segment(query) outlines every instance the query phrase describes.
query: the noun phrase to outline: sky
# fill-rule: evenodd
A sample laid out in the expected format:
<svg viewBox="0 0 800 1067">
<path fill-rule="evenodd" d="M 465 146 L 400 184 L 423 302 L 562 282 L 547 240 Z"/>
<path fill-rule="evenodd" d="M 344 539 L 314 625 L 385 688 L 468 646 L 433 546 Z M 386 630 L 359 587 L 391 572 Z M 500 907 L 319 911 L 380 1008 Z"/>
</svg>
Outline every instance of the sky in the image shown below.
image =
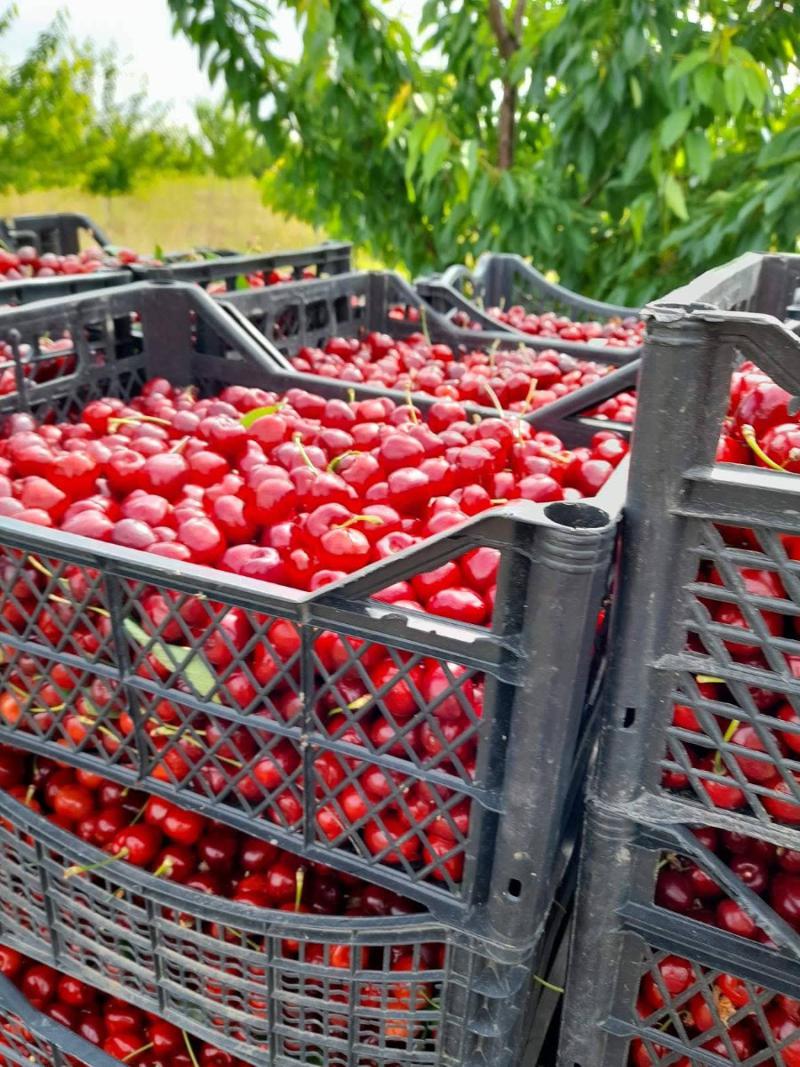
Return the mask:
<svg viewBox="0 0 800 1067">
<path fill-rule="evenodd" d="M 121 59 L 120 93 L 124 95 L 139 90 L 146 83 L 148 95 L 153 101 L 169 103 L 172 120 L 181 123 L 192 123 L 193 102 L 202 98 L 219 98 L 222 92 L 219 82 L 212 88 L 205 73 L 201 71 L 196 51 L 183 36 L 173 37 L 167 0 L 17 0 L 18 15 L 11 29 L 0 41 L 0 54 L 13 65 L 20 60 L 41 31 L 49 25 L 59 10 L 67 9 L 73 34 L 79 39 L 91 38 L 101 48 L 115 43 Z M 386 10 L 407 15 L 421 8 L 421 0 L 389 0 Z M 285 15 L 276 17 L 275 27 L 284 33 L 288 44 L 295 37 L 291 19 Z M 0 0 L 0 12 L 8 5 Z"/>
<path fill-rule="evenodd" d="M 171 104 L 171 115 L 178 123 L 191 121 L 193 100 L 219 95 L 219 86 L 212 90 L 207 77 L 200 69 L 196 52 L 185 38 L 172 36 L 170 16 L 166 0 L 70 0 L 66 3 L 55 0 L 22 0 L 18 5 L 18 15 L 11 29 L 0 41 L 0 52 L 13 64 L 20 60 L 41 31 L 47 27 L 60 9 L 68 9 L 71 29 L 78 39 L 90 38 L 100 47 L 116 44 L 120 58 L 127 61 L 121 65 L 120 93 L 125 94 L 140 89 L 145 81 L 150 99 Z"/>
</svg>

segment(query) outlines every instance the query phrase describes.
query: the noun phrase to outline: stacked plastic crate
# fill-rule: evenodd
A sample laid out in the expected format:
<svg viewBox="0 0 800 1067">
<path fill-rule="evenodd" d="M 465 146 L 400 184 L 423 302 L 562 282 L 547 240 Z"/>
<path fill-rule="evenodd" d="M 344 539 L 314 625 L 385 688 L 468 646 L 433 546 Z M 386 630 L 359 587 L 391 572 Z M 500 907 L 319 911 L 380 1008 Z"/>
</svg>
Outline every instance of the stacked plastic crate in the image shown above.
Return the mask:
<svg viewBox="0 0 800 1067">
<path fill-rule="evenodd" d="M 800 391 L 800 341 L 785 317 L 800 284 L 800 257 L 747 255 L 650 306 L 639 398 L 640 428 L 633 447 L 603 744 L 590 800 L 561 1052 L 562 1067 L 724 1064 L 796 1065 L 800 1060 L 800 649 L 799 485 L 797 475 L 795 400 Z"/>
<path fill-rule="evenodd" d="M 198 892 L 116 858 L 26 804 L 29 792 L 0 793 L 0 942 L 96 985 L 250 1064 L 320 1063 L 326 1067 L 511 1065 L 521 1053 L 523 1019 L 545 951 L 547 923 L 575 826 L 572 799 L 587 729 L 587 696 L 597 668 L 597 625 L 614 539 L 620 495 L 614 485 L 597 501 L 501 504 L 334 582 L 306 592 L 6 517 L 0 519 L 2 684 L 11 713 L 0 717 L 0 741 L 25 754 L 40 776 L 52 761 L 172 804 L 292 856 L 297 898 L 282 910 Z M 79 422 L 87 402 L 107 396 L 130 401 L 153 376 L 209 398 L 230 386 L 282 394 L 300 383 L 249 325 L 194 285 L 139 284 L 1 312 L 0 331 L 16 388 L 1 397 L 3 413 L 28 413 L 40 424 Z M 489 545 L 500 554 L 495 607 L 490 625 L 438 618 L 375 595 Z M 398 913 L 321 915 L 305 912 L 298 862 L 412 902 Z M 313 378 L 316 393 L 353 404 L 376 395 L 376 390 Z M 585 439 L 587 428 L 566 420 L 561 427 L 566 446 Z M 435 400 L 421 398 L 414 409 L 423 420 Z M 381 791 L 364 789 L 367 773 L 380 779 Z M 235 636 L 226 625 L 234 615 L 243 625 Z"/>
</svg>

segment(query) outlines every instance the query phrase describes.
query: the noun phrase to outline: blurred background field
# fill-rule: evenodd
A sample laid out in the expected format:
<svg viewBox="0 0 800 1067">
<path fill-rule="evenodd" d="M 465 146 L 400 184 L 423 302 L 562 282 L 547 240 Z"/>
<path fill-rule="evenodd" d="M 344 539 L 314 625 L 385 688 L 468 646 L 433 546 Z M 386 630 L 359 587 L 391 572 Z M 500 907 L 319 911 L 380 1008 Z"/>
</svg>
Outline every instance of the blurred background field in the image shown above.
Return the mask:
<svg viewBox="0 0 800 1067">
<path fill-rule="evenodd" d="M 263 204 L 257 179 L 248 177 L 226 178 L 202 174 L 165 176 L 141 183 L 134 192 L 110 197 L 88 193 L 78 188 L 42 189 L 0 195 L 0 216 L 14 216 L 22 214 L 69 210 L 87 214 L 109 233 L 116 244 L 131 247 L 143 253 L 152 253 L 158 245 L 166 252 L 199 246 L 226 247 L 244 251 L 280 250 L 300 247 L 325 239 L 323 234 L 303 222 L 278 215 Z"/>
</svg>

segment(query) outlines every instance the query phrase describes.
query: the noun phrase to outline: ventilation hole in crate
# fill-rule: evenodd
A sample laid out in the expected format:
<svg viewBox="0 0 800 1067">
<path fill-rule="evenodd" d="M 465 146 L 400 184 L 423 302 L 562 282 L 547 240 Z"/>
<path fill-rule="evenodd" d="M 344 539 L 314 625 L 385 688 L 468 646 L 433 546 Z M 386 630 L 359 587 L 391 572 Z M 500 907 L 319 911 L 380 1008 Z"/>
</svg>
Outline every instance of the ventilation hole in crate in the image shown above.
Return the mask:
<svg viewBox="0 0 800 1067">
<path fill-rule="evenodd" d="M 545 507 L 544 514 L 553 522 L 572 529 L 590 529 L 601 528 L 607 525 L 609 521 L 607 513 L 601 509 L 592 505 L 581 503 L 554 502 Z"/>
<path fill-rule="evenodd" d="M 516 900 L 520 898 L 522 891 L 522 885 L 520 879 L 513 878 L 509 880 L 507 888 L 507 894 L 512 898 Z"/>
<path fill-rule="evenodd" d="M 625 708 L 623 727 L 627 729 L 632 727 L 634 725 L 636 717 L 636 708 L 632 707 Z"/>
</svg>

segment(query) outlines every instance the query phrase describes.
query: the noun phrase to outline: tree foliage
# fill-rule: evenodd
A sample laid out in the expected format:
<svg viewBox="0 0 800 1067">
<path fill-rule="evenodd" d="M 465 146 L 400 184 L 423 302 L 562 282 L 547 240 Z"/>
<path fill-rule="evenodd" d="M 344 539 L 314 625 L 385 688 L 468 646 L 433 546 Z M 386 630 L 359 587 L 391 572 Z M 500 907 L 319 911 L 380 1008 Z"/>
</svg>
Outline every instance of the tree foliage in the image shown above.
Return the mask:
<svg viewBox="0 0 800 1067">
<path fill-rule="evenodd" d="M 797 82 L 798 39 L 794 5 L 775 0 L 426 0 L 414 29 L 372 0 L 284 0 L 267 6 L 258 0 L 169 0 L 176 27 L 196 43 L 212 77 L 223 77 L 234 105 L 245 109 L 276 163 L 264 181 L 268 202 L 336 235 L 354 239 L 385 260 L 420 271 L 491 249 L 519 250 L 572 286 L 626 302 L 639 302 L 747 248 L 795 250 L 800 223 L 800 98 Z M 294 16 L 301 42 L 300 56 L 289 58 L 270 14 L 278 8 Z"/>
<path fill-rule="evenodd" d="M 78 43 L 69 36 L 67 19 L 59 15 L 16 67 L 0 64 L 0 189 L 23 189 L 38 186 L 81 185 L 95 193 L 128 192 L 139 175 L 161 169 L 182 169 L 192 164 L 188 135 L 167 126 L 165 110 L 151 105 L 143 92 L 120 101 L 117 55 L 112 51 L 97 51 L 90 42 Z M 12 11 L 0 21 L 0 34 L 12 24 Z"/>
<path fill-rule="evenodd" d="M 271 163 L 270 153 L 246 117 L 227 101 L 217 105 L 202 100 L 196 106 L 196 116 L 199 128 L 197 147 L 204 164 L 215 174 L 223 178 L 231 178 L 247 174 L 260 178 Z"/>
<path fill-rule="evenodd" d="M 74 186 L 105 195 L 129 192 L 140 178 L 167 171 L 213 172 L 227 177 L 264 172 L 269 156 L 250 125 L 229 105 L 196 104 L 198 131 L 189 131 L 169 122 L 167 107 L 151 103 L 144 90 L 124 97 L 120 90 L 120 57 L 113 49 L 99 50 L 91 43 L 73 40 L 66 15 L 59 15 L 15 67 L 0 60 L 0 190 Z M 0 41 L 13 22 L 13 8 L 0 15 Z"/>
</svg>

